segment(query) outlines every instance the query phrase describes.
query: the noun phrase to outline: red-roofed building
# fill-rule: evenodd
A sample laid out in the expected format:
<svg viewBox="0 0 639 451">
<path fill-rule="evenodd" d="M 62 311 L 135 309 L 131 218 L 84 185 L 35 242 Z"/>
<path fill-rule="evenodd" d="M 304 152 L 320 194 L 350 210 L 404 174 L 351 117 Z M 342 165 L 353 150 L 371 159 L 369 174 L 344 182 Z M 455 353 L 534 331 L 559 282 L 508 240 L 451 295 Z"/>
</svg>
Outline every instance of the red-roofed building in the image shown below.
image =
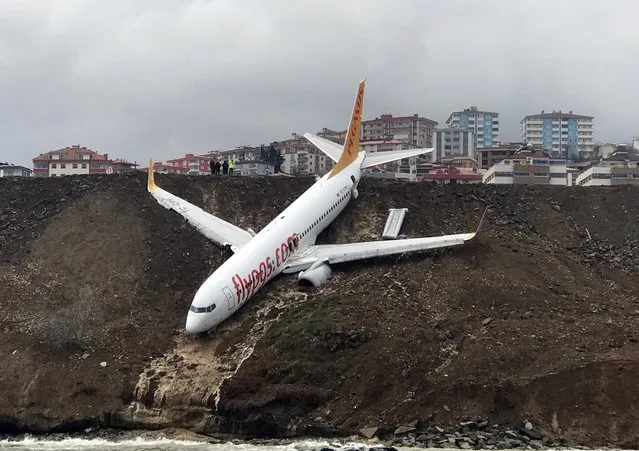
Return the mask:
<svg viewBox="0 0 639 451">
<path fill-rule="evenodd" d="M 186 174 L 188 168 L 185 168 L 177 166 L 168 165 L 161 162 L 153 162 L 154 173 L 169 174 Z M 139 169 L 142 172 L 148 173 L 148 167 L 145 166 Z"/>
<path fill-rule="evenodd" d="M 101 154 L 88 148 L 77 145 L 72 146 L 51 151 L 40 155 L 32 159 L 34 167 L 33 173 L 34 177 L 58 176 L 88 174 L 107 174 L 108 154 Z"/>
<path fill-rule="evenodd" d="M 436 182 L 442 184 L 459 184 L 482 183 L 482 175 L 470 170 L 466 170 L 451 166 L 443 168 L 435 169 L 428 173 L 423 175 L 419 180 L 423 182 Z"/>
<path fill-rule="evenodd" d="M 213 157 L 210 155 L 206 155 L 202 156 L 189 153 L 182 157 L 176 159 L 168 160 L 167 159 L 166 166 L 177 168 L 181 168 L 182 172 L 181 173 L 192 175 L 199 175 L 210 174 L 210 162 Z"/>
</svg>

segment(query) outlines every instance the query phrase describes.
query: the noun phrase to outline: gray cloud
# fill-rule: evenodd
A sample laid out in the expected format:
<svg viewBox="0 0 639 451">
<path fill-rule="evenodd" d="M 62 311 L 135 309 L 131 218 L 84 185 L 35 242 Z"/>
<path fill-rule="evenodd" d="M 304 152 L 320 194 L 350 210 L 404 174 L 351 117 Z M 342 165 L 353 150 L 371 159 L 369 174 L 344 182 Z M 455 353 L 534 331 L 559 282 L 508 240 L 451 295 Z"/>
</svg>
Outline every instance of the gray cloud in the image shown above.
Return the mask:
<svg viewBox="0 0 639 451">
<path fill-rule="evenodd" d="M 80 144 L 117 156 L 144 161 L 150 156 L 160 159 L 238 145 L 253 145 L 287 137 L 292 132 L 316 131 L 322 127 L 346 128 L 358 80 L 368 78 L 364 110 L 367 119 L 386 112 L 409 114 L 416 112 L 443 123 L 451 112 L 472 105 L 501 112 L 502 139 L 518 139 L 520 118 L 543 109 L 560 109 L 595 115 L 597 140 L 626 140 L 639 132 L 634 105 L 638 97 L 639 33 L 634 18 L 639 17 L 639 1 L 551 0 L 392 0 L 307 1 L 285 0 L 21 0 L 0 0 L 0 159 L 27 164 L 38 153 L 71 144 Z"/>
</svg>

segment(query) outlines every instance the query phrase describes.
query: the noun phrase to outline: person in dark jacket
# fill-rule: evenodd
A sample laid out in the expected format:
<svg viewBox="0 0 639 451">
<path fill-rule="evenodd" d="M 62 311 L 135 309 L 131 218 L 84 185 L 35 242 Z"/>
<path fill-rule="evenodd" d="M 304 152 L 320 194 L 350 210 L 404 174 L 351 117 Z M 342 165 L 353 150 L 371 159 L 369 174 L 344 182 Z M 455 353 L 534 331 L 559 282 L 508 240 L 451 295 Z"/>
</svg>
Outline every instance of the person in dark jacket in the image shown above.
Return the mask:
<svg viewBox="0 0 639 451">
<path fill-rule="evenodd" d="M 214 175 L 215 173 L 215 163 L 212 158 L 209 163 L 211 175 Z"/>
<path fill-rule="evenodd" d="M 221 164 L 218 160 L 215 164 L 215 174 L 220 175 L 221 168 Z"/>
<path fill-rule="evenodd" d="M 228 162 L 229 161 L 225 160 L 224 161 L 222 164 L 223 175 L 227 175 L 228 173 Z"/>
</svg>

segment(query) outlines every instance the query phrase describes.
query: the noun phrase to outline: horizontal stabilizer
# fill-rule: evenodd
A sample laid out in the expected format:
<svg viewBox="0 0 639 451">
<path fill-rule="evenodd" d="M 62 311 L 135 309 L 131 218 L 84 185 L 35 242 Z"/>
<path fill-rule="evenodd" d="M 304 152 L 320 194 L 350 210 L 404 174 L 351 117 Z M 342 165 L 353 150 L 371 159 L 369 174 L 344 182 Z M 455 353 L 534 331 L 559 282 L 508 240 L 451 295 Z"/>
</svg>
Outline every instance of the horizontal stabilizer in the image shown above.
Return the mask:
<svg viewBox="0 0 639 451">
<path fill-rule="evenodd" d="M 415 156 L 432 152 L 435 148 L 423 148 L 421 149 L 415 149 L 396 151 L 390 151 L 371 153 L 367 153 L 362 165 L 362 169 L 371 167 L 382 164 Z"/>
<path fill-rule="evenodd" d="M 336 163 L 339 159 L 339 158 L 343 151 L 343 146 L 337 143 L 331 141 L 309 133 L 305 133 L 304 137 L 324 153 Z"/>
</svg>

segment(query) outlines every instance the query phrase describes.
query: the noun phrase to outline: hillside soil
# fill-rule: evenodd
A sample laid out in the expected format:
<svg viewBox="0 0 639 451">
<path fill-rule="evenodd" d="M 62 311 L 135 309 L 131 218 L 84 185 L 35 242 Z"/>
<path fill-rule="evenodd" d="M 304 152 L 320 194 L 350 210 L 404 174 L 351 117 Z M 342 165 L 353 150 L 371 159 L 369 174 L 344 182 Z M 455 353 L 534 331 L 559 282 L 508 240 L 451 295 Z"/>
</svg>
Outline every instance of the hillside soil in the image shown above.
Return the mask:
<svg viewBox="0 0 639 451">
<path fill-rule="evenodd" d="M 481 419 L 514 428 L 529 421 L 544 437 L 568 445 L 639 447 L 639 389 L 639 292 L 638 288 L 639 190 L 632 187 L 570 189 L 555 187 L 415 184 L 363 179 L 359 196 L 317 241 L 340 243 L 380 239 L 389 208 L 409 208 L 401 233 L 409 237 L 474 231 L 486 206 L 490 208 L 477 238 L 460 248 L 334 266 L 334 277 L 319 289 L 301 290 L 293 276 L 279 277 L 218 329 L 204 336 L 186 336 L 182 330 L 188 307 L 200 283 L 231 254 L 209 242 L 174 212 L 162 208 L 147 192 L 143 175 L 108 176 L 0 180 L 0 359 L 0 433 L 70 431 L 92 426 L 158 429 L 178 426 L 198 433 L 266 437 L 356 434 L 361 428 L 375 428 L 382 439 L 404 425 L 412 436 L 434 427 Z M 158 185 L 235 224 L 259 230 L 314 182 L 310 179 L 157 176 Z"/>
</svg>

